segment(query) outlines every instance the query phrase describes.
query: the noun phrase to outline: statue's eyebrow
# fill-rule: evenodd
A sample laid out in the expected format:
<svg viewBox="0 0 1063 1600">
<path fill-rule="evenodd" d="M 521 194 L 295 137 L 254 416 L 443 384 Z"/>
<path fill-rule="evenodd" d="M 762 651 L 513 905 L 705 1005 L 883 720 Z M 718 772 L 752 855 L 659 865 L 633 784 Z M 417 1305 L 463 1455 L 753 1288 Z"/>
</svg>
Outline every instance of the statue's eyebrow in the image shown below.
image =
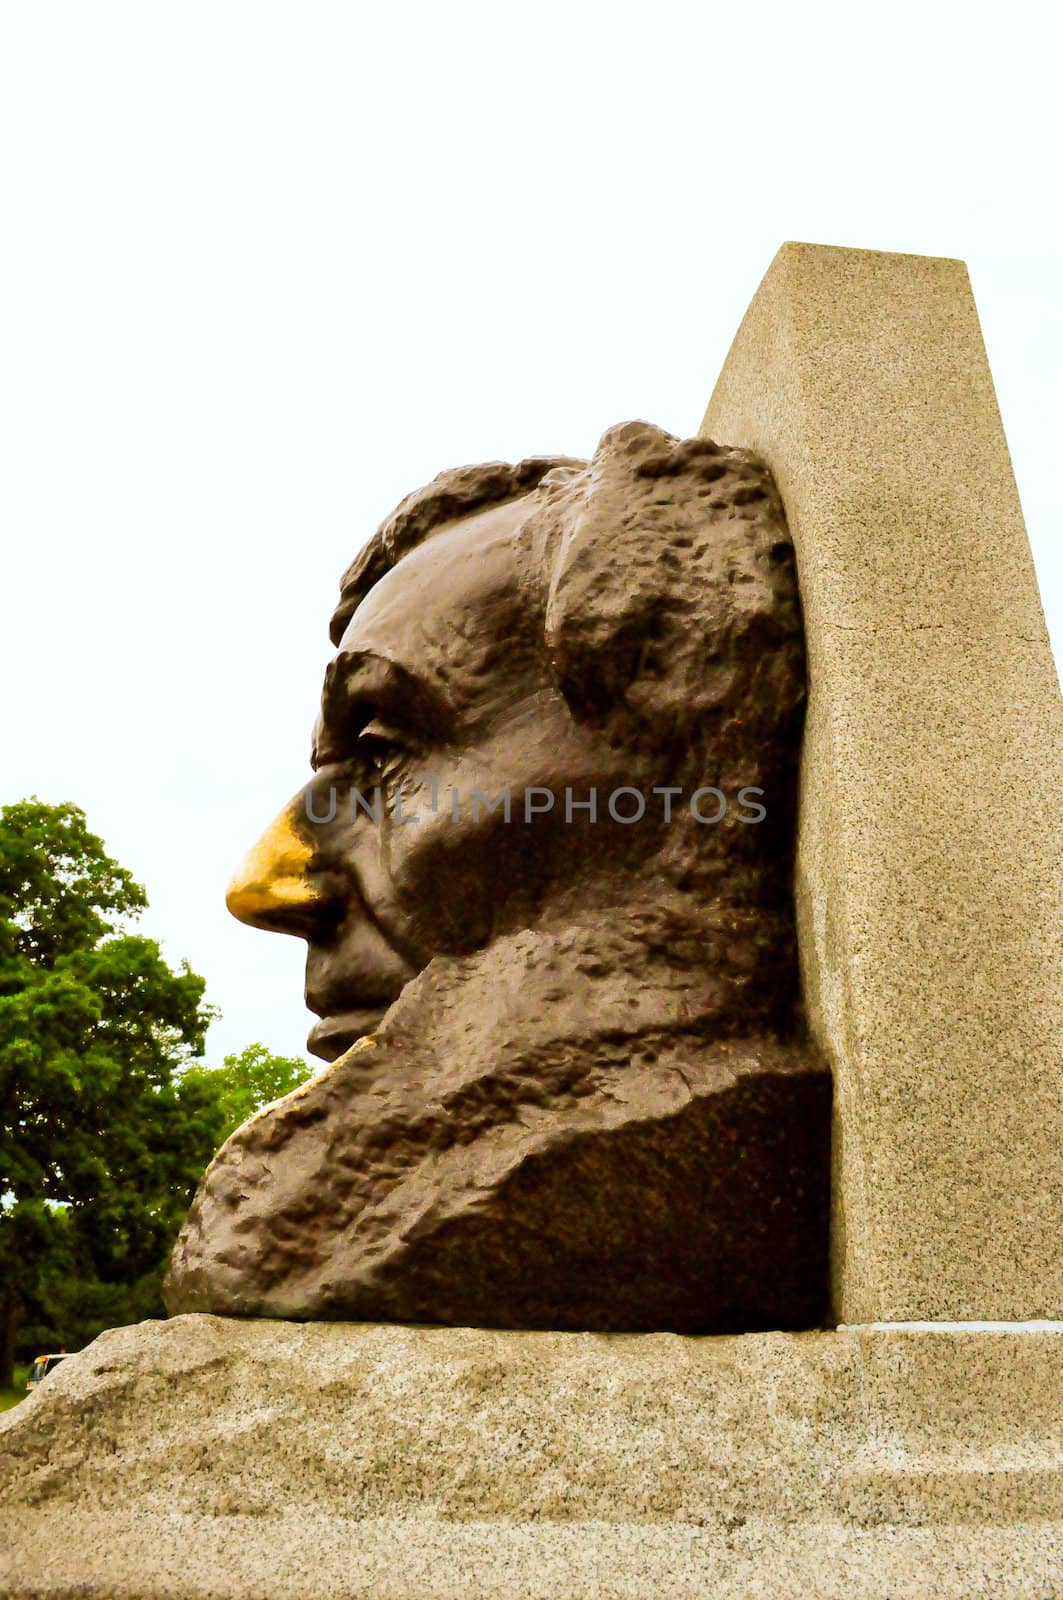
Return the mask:
<svg viewBox="0 0 1063 1600">
<path fill-rule="evenodd" d="M 339 756 L 363 724 L 382 715 L 427 738 L 443 738 L 455 712 L 438 690 L 411 669 L 371 650 L 340 651 L 326 669 L 318 726 L 315 731 L 313 763 L 315 767 Z"/>
</svg>

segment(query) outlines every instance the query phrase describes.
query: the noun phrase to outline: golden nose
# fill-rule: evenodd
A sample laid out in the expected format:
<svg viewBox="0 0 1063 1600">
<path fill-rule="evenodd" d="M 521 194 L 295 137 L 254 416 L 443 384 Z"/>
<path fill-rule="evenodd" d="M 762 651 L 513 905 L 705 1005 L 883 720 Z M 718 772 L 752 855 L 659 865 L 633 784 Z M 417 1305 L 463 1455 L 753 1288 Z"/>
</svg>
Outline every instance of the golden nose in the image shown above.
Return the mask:
<svg viewBox="0 0 1063 1600">
<path fill-rule="evenodd" d="M 277 817 L 247 854 L 228 888 L 226 902 L 229 911 L 239 920 L 253 927 L 296 934 L 303 933 L 323 895 L 311 875 L 312 850 L 296 827 L 292 805 Z"/>
</svg>

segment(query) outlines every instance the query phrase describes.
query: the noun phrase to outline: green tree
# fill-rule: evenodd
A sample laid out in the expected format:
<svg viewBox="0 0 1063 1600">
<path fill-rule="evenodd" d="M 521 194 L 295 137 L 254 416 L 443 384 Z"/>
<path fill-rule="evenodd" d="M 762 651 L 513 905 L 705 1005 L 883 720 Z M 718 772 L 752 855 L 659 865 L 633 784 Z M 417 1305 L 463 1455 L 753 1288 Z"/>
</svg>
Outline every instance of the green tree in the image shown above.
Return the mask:
<svg viewBox="0 0 1063 1600">
<path fill-rule="evenodd" d="M 201 1074 L 183 1071 L 201 1051 L 210 1011 L 203 1003 L 204 980 L 185 967 L 173 971 L 153 940 L 129 933 L 124 925 L 146 906 L 144 891 L 108 854 L 76 805 L 49 806 L 34 799 L 0 809 L 0 1385 L 10 1384 L 17 1329 L 23 1320 L 48 1330 L 56 1313 L 78 1315 L 64 1342 L 99 1331 L 123 1296 L 152 1306 L 173 1236 L 225 1126 L 217 1088 Z"/>
<path fill-rule="evenodd" d="M 226 1055 L 222 1066 L 213 1068 L 196 1064 L 185 1072 L 183 1081 L 187 1086 L 197 1081 L 215 1092 L 222 1117 L 225 1138 L 259 1109 L 286 1095 L 309 1078 L 314 1070 L 305 1060 L 273 1054 L 262 1043 L 253 1043 L 239 1053 Z"/>
</svg>

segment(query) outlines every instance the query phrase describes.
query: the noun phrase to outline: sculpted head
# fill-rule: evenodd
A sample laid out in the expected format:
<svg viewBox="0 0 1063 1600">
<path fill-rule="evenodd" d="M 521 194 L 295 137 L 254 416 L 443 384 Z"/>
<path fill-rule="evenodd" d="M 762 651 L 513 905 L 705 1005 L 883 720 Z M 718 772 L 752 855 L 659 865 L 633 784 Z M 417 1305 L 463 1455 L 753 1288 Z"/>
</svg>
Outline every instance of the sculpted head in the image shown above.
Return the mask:
<svg viewBox="0 0 1063 1600">
<path fill-rule="evenodd" d="M 453 470 L 403 501 L 344 575 L 312 755 L 314 775 L 248 857 L 229 893 L 230 908 L 244 921 L 307 940 L 306 1003 L 319 1017 L 310 1048 L 331 1060 L 373 1028 L 410 979 L 439 957 L 463 956 L 522 929 L 593 928 L 638 906 L 645 925 L 704 927 L 708 908 L 779 920 L 763 1005 L 776 1011 L 793 997 L 777 960 L 787 936 L 795 758 L 804 690 L 803 649 L 792 549 L 779 500 L 766 466 L 748 452 L 675 439 L 644 423 L 630 423 L 607 431 L 591 461 L 538 460 Z"/>
<path fill-rule="evenodd" d="M 255 848 L 230 891 L 230 906 L 243 920 L 307 940 L 306 1001 L 320 1017 L 310 1042 L 330 1066 L 234 1132 L 208 1169 L 176 1247 L 166 1290 L 170 1311 L 515 1327 L 714 1332 L 811 1325 L 825 1307 L 831 1077 L 800 1034 L 790 867 L 805 664 L 791 542 L 769 470 L 755 456 L 631 423 L 608 431 L 590 462 L 533 461 L 449 471 L 399 505 L 344 577 L 313 747 L 314 775 Z"/>
</svg>

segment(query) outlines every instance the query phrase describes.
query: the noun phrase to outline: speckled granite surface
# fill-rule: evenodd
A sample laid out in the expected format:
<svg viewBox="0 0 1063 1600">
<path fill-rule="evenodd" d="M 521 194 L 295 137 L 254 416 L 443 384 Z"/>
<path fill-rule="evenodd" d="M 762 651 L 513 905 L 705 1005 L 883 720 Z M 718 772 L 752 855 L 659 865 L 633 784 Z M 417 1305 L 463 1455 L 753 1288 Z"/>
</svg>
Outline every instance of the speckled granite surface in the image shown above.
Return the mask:
<svg viewBox="0 0 1063 1600">
<path fill-rule="evenodd" d="M 804 745 L 797 899 L 801 956 L 810 1020 L 835 1076 L 835 1305 L 844 1321 L 1063 1317 L 1063 812 L 1063 708 L 1018 496 L 967 272 L 961 261 L 793 243 L 781 247 L 737 335 L 705 416 L 704 434 L 758 451 L 774 471 L 793 536 L 806 625 L 810 693 Z"/>
<path fill-rule="evenodd" d="M 0 1423 L 0 1592 L 6 1597 L 106 1596 L 124 1600 L 244 1596 L 473 1597 L 678 1596 L 1007 1596 L 1009 1600 L 1052 1600 L 1063 1595 L 1063 1329 L 972 1331 L 873 1329 L 713 1338 L 491 1332 L 387 1325 L 270 1323 L 193 1315 L 107 1333 Z"/>
</svg>

